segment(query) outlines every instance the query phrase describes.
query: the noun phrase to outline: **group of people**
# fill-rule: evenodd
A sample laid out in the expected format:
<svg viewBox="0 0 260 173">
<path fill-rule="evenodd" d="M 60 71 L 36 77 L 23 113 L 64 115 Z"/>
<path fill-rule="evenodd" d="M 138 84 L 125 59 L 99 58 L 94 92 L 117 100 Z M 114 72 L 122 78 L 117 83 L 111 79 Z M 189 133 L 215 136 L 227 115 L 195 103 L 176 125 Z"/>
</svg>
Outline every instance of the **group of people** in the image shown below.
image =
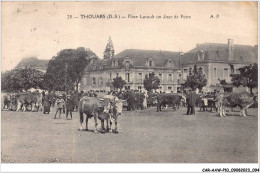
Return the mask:
<svg viewBox="0 0 260 173">
<path fill-rule="evenodd" d="M 66 119 L 68 119 L 68 116 L 69 114 L 72 120 L 72 112 L 74 109 L 75 105 L 72 99 L 70 94 L 67 95 L 65 94 L 66 93 L 57 95 L 57 99 L 55 95 L 54 97 L 51 92 L 43 92 L 43 114 L 48 113 L 48 115 L 50 111 L 50 107 L 53 105 L 54 106 L 56 110 L 55 114 L 53 118 L 56 119 L 57 117 L 57 115 L 58 113 L 60 118 L 62 113 L 66 113 Z"/>
</svg>

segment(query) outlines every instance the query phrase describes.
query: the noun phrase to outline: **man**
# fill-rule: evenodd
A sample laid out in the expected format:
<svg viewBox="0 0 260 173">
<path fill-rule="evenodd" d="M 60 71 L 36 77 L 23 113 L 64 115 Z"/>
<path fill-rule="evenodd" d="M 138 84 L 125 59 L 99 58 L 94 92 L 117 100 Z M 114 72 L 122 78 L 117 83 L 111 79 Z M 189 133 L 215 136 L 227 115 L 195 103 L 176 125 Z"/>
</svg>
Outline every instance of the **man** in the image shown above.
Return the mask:
<svg viewBox="0 0 260 173">
<path fill-rule="evenodd" d="M 191 91 L 191 89 L 188 95 L 187 102 L 188 106 L 187 115 L 193 115 L 191 114 L 195 115 L 195 105 L 197 97 L 196 93 L 194 92 L 196 91 Z"/>
<path fill-rule="evenodd" d="M 65 102 L 64 101 L 62 98 L 62 95 L 59 95 L 57 100 L 56 101 L 56 112 L 54 118 L 55 120 L 56 118 L 56 116 L 59 111 L 59 117 L 61 117 L 61 111 L 63 108 Z"/>
<path fill-rule="evenodd" d="M 73 100 L 72 100 L 70 95 L 67 95 L 66 106 L 66 119 L 68 119 L 68 116 L 69 112 L 72 120 L 72 112 L 74 108 L 73 104 Z"/>
<path fill-rule="evenodd" d="M 51 97 L 49 93 L 47 91 L 44 95 L 43 100 L 43 105 L 44 109 L 43 110 L 43 114 L 48 113 L 49 115 L 51 103 Z"/>
</svg>

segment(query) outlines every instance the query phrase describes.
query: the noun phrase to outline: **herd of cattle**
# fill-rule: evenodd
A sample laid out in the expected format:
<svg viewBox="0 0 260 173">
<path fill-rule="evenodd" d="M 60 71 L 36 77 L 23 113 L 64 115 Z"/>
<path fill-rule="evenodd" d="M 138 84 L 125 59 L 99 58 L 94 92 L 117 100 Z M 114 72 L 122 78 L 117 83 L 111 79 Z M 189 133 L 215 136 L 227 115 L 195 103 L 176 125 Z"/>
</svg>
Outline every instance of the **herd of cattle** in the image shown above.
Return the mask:
<svg viewBox="0 0 260 173">
<path fill-rule="evenodd" d="M 170 106 L 175 111 L 181 107 L 186 107 L 186 99 L 189 94 L 169 93 L 149 93 L 145 94 L 140 92 L 127 91 L 125 92 L 115 93 L 108 95 L 104 93 L 98 93 L 92 94 L 86 93 L 76 97 L 74 104 L 78 109 L 80 117 L 80 128 L 82 131 L 82 124 L 84 120 L 84 114 L 86 114 L 86 129 L 88 129 L 88 119 L 94 117 L 95 125 L 94 133 L 97 133 L 97 119 L 101 119 L 101 124 L 102 130 L 105 130 L 104 123 L 106 120 L 107 130 L 111 133 L 112 119 L 114 119 L 115 125 L 115 133 L 117 133 L 117 119 L 120 114 L 122 114 L 123 109 L 125 108 L 129 111 L 137 109 L 145 109 L 153 106 L 157 106 L 157 112 L 162 111 L 162 108 L 166 109 Z M 248 93 L 216 93 L 207 95 L 197 94 L 196 97 L 196 106 L 200 107 L 200 111 L 204 111 L 209 108 L 212 112 L 214 109 L 221 117 L 226 116 L 226 109 L 229 108 L 239 107 L 241 111 L 241 116 L 246 116 L 246 110 L 251 106 L 257 102 L 257 97 L 253 96 Z M 37 92 L 29 92 L 31 93 L 7 94 L 2 94 L 2 110 L 6 109 L 13 111 L 41 111 L 42 109 L 43 97 L 41 93 Z M 57 95 L 53 94 L 52 97 L 52 105 L 54 105 Z"/>
</svg>

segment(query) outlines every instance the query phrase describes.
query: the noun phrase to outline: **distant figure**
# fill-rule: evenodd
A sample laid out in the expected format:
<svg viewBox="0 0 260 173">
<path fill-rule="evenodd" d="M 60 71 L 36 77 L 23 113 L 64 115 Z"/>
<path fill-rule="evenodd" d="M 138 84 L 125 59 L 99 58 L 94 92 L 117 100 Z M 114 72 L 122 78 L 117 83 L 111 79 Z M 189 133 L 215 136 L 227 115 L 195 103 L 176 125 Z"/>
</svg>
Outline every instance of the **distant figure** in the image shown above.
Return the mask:
<svg viewBox="0 0 260 173">
<path fill-rule="evenodd" d="M 144 109 L 147 109 L 147 98 L 148 96 L 146 92 L 144 92 L 143 106 Z"/>
<path fill-rule="evenodd" d="M 45 94 L 44 92 L 43 103 L 43 114 L 48 113 L 49 115 L 51 104 L 51 100 L 52 102 L 50 94 L 47 92 Z"/>
<path fill-rule="evenodd" d="M 61 117 L 61 110 L 62 110 L 65 103 L 63 99 L 62 100 L 62 95 L 59 95 L 57 100 L 56 101 L 56 112 L 54 118 L 55 120 L 56 118 L 56 116 L 59 111 L 59 117 Z"/>
<path fill-rule="evenodd" d="M 186 99 L 188 107 L 187 110 L 187 115 L 193 115 L 191 114 L 195 115 L 195 105 L 196 101 L 197 97 L 196 99 L 197 96 L 195 92 L 196 91 L 191 91 L 190 89 L 188 96 L 187 101 Z"/>
<path fill-rule="evenodd" d="M 66 119 L 68 119 L 68 116 L 69 112 L 72 120 L 72 112 L 74 108 L 73 101 L 74 100 L 72 100 L 70 95 L 67 95 L 66 106 Z"/>
</svg>

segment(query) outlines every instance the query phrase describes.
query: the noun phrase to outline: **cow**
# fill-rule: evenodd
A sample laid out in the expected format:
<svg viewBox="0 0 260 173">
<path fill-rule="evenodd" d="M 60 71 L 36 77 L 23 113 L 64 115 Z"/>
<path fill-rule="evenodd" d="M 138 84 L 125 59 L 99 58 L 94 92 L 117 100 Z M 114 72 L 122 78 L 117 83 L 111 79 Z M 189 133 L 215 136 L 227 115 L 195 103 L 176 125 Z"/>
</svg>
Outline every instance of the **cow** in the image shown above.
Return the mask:
<svg viewBox="0 0 260 173">
<path fill-rule="evenodd" d="M 247 117 L 246 116 L 246 110 L 256 102 L 256 97 L 253 96 L 246 92 L 241 93 L 237 93 L 231 92 L 233 93 L 221 93 L 217 94 L 216 101 L 216 106 L 218 110 L 220 117 L 225 117 L 226 115 L 226 109 L 229 108 L 239 107 L 240 109 L 241 116 Z"/>
<path fill-rule="evenodd" d="M 180 95 L 176 94 L 168 93 L 170 94 L 163 93 L 159 93 L 157 96 L 157 112 L 162 111 L 161 108 L 161 106 L 167 106 L 165 105 L 172 106 L 175 111 L 178 106 L 179 109 L 180 102 L 182 97 Z"/>
<path fill-rule="evenodd" d="M 28 110 L 28 106 L 31 106 L 31 111 L 37 111 L 41 108 L 42 102 L 42 97 L 41 93 L 37 92 L 32 92 L 34 93 L 20 93 L 16 95 L 17 105 L 17 110 L 15 111 L 20 111 L 22 109 L 24 111 Z"/>
<path fill-rule="evenodd" d="M 82 124 L 84 120 L 84 114 L 86 114 L 86 126 L 85 130 L 88 130 L 88 119 L 94 117 L 95 128 L 94 129 L 94 133 L 96 133 L 98 132 L 97 127 L 98 124 L 97 119 L 99 118 L 103 118 L 103 119 L 107 117 L 108 116 L 103 117 L 99 117 L 104 110 L 101 104 L 101 102 L 99 98 L 95 97 L 84 96 L 80 99 L 79 103 L 79 107 L 80 123 L 80 131 L 84 130 L 83 129 Z"/>
<path fill-rule="evenodd" d="M 2 104 L 1 110 L 6 109 L 4 108 L 9 109 L 10 109 L 11 101 L 11 95 L 9 94 L 3 94 L 2 92 L 1 96 L 2 96 L 1 100 Z"/>
<path fill-rule="evenodd" d="M 202 110 L 204 111 L 208 109 L 206 108 L 210 108 L 211 113 L 212 112 L 214 108 L 217 112 L 216 103 L 216 101 L 214 97 L 214 95 L 206 95 L 201 97 L 200 98 L 200 105 L 199 103 L 200 107 L 200 111 Z"/>
</svg>

